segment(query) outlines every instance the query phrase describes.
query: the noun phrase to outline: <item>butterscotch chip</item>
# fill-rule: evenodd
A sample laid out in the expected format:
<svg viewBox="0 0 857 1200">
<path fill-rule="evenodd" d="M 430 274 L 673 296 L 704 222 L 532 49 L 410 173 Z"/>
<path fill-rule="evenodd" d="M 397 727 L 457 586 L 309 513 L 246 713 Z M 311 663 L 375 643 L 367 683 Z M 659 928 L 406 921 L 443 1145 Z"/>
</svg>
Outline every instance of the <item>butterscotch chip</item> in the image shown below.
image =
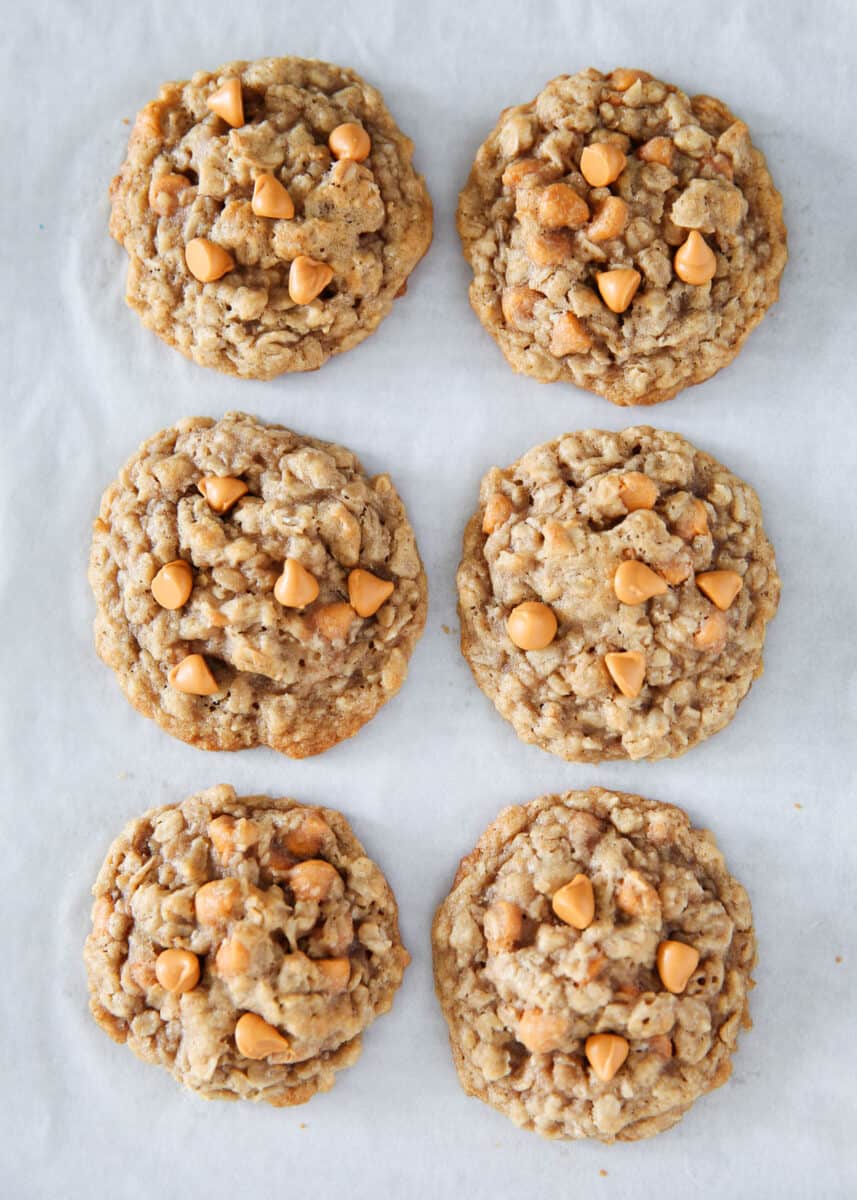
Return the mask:
<svg viewBox="0 0 857 1200">
<path fill-rule="evenodd" d="M 369 477 L 351 451 L 231 412 L 221 420 L 187 419 L 146 441 L 104 495 L 93 533 L 89 578 L 96 598 L 96 648 L 135 707 L 175 736 L 207 750 L 234 750 L 263 744 L 297 758 L 318 753 L 355 733 L 396 693 L 406 677 L 409 657 L 424 627 L 427 601 L 426 579 L 405 510 L 388 475 Z M 371 617 L 362 620 L 346 601 L 356 568 L 362 588 L 358 604 Z"/>
<path fill-rule="evenodd" d="M 395 899 L 380 869 L 368 857 L 343 816 L 333 809 L 309 810 L 290 799 L 242 798 L 224 784 L 196 794 L 180 804 L 153 809 L 130 823 L 110 848 L 93 889 L 99 911 L 110 906 L 110 921 L 95 920 L 84 949 L 92 1015 L 113 1040 L 127 1044 L 140 1059 L 166 1067 L 182 1084 L 206 1098 L 263 1100 L 275 1106 L 299 1105 L 333 1086 L 336 1072 L 357 1062 L 363 1030 L 390 1007 L 410 958 L 401 943 Z M 339 883 L 314 900 L 298 899 L 271 868 L 272 847 L 283 844 L 310 814 L 322 821 L 327 831 L 319 862 Z M 226 865 L 213 850 L 208 831 L 256 827 L 258 838 L 244 841 Z M 331 930 L 354 930 L 344 948 L 330 951 Z"/>
<path fill-rule="evenodd" d="M 226 79 L 222 84 L 209 94 L 206 100 L 206 108 L 220 116 L 230 127 L 237 128 L 244 124 L 244 112 L 241 79 L 233 76 Z"/>
<path fill-rule="evenodd" d="M 526 805 L 504 809 L 460 865 L 452 889 L 437 911 L 432 929 L 435 987 L 448 1028 L 454 1063 L 464 1090 L 498 1109 L 519 1125 L 554 1139 L 597 1138 L 605 1142 L 646 1138 L 675 1125 L 694 1102 L 727 1078 L 740 1030 L 750 1026 L 748 1002 L 756 949 L 750 904 L 744 888 L 732 878 L 710 832 L 693 828 L 686 813 L 671 805 L 597 789 L 542 797 Z M 598 898 L 597 910 L 588 925 L 559 922 L 554 911 L 561 880 L 587 879 Z M 498 906 L 513 904 L 521 931 L 497 947 Z"/>
<path fill-rule="evenodd" d="M 514 369 L 544 381 L 564 380 L 594 391 L 621 405 L 655 403 L 709 377 L 732 360 L 751 331 L 776 300 L 787 254 L 781 199 L 746 126 L 720 101 L 704 95 L 692 97 L 642 71 L 621 68 L 608 75 L 593 69 L 553 79 L 531 103 L 506 108 L 478 151 L 458 207 L 458 229 L 472 272 L 471 305 Z M 555 318 L 570 306 L 584 319 L 591 346 L 570 356 L 552 340 Z M 501 298 L 512 288 L 538 292 L 542 298 L 530 320 L 514 322 L 502 312 Z M 593 216 L 580 224 L 584 205 Z M 563 216 L 563 202 L 578 206 Z"/>
<path fill-rule="evenodd" d="M 678 435 L 640 426 L 617 433 L 595 430 L 573 433 L 532 449 L 507 468 L 491 468 L 482 481 L 478 508 L 466 527 L 458 583 L 462 651 L 480 687 L 522 739 L 572 761 L 675 757 L 728 724 L 761 669 L 765 627 L 777 609 L 780 587 L 773 550 L 764 533 L 758 499 L 750 487 Z M 515 498 L 498 525 L 486 518 L 496 496 Z"/>
<path fill-rule="evenodd" d="M 255 215 L 262 217 L 274 219 L 290 219 L 294 216 L 295 210 L 294 204 L 287 190 L 275 176 L 269 173 L 263 173 L 255 179 L 252 203 L 252 208 Z"/>
<path fill-rule="evenodd" d="M 215 72 L 199 72 L 189 81 L 164 84 L 157 102 L 144 109 L 111 192 L 110 232 L 129 254 L 126 299 L 149 328 L 198 363 L 239 377 L 270 379 L 284 372 L 312 370 L 366 338 L 392 310 L 394 301 L 432 240 L 432 206 L 423 178 L 412 167 L 413 144 L 398 128 L 377 90 L 349 69 L 290 56 L 229 63 Z M 312 298 L 292 274 L 292 264 L 301 257 L 323 264 L 329 276 Z"/>
</svg>

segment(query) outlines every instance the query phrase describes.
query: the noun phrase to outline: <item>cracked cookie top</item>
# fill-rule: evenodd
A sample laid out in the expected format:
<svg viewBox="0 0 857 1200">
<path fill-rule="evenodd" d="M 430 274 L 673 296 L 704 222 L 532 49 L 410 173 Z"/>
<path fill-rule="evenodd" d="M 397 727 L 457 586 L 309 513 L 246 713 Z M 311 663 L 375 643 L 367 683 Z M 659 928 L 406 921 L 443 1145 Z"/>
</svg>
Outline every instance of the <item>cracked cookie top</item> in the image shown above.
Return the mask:
<svg viewBox="0 0 857 1200">
<path fill-rule="evenodd" d="M 752 488 L 678 435 L 643 426 L 616 433 L 589 429 L 534 448 L 507 469 L 493 468 L 481 482 L 479 508 L 467 525 L 458 577 L 461 647 L 481 688 L 523 739 L 568 759 L 583 761 L 675 757 L 728 724 L 761 669 L 766 625 L 776 611 L 780 589 L 773 549 L 764 532 L 759 501 Z"/>
<path fill-rule="evenodd" d="M 606 76 L 593 69 L 553 79 L 531 103 L 508 108 L 479 150 L 459 204 L 458 225 L 465 254 L 475 274 L 470 290 L 471 304 L 514 368 L 544 381 L 563 379 L 597 392 L 619 405 L 652 404 L 707 378 L 729 362 L 776 298 L 787 255 L 781 199 L 747 128 L 723 103 L 709 96 L 691 97 L 641 71 L 619 69 Z"/>
<path fill-rule="evenodd" d="M 351 451 L 230 412 L 223 419 L 189 418 L 145 441 L 104 495 L 94 527 L 89 576 L 97 605 L 95 633 L 97 653 L 114 670 L 129 701 L 173 735 L 205 749 L 233 750 L 265 743 L 296 758 L 318 753 L 356 732 L 402 686 L 411 652 L 425 624 L 428 586 L 404 507 L 388 475 L 368 477 Z"/>
<path fill-rule="evenodd" d="M 518 1124 L 550 1137 L 632 1141 L 674 1126 L 698 1096 L 727 1081 L 740 1027 L 750 1027 L 747 997 L 756 953 L 750 903 L 744 889 L 730 876 L 711 833 L 694 829 L 683 810 L 635 796 L 594 789 L 555 795 L 504 810 L 462 862 L 451 891 L 438 910 L 433 927 L 435 979 L 459 1076 L 465 1091 L 490 1103 Z"/>
<path fill-rule="evenodd" d="M 138 113 L 124 165 L 112 185 L 110 231 L 130 255 L 126 298 L 148 327 L 197 362 L 238 376 L 268 379 L 287 371 L 311 370 L 363 340 L 386 315 L 431 241 L 432 209 L 424 181 L 412 168 L 413 143 L 399 131 L 379 92 L 352 71 L 325 63 L 292 57 L 230 63 L 213 72 L 198 72 L 190 81 L 164 84 L 158 98 Z"/>
<path fill-rule="evenodd" d="M 129 824 L 111 847 L 94 886 L 93 925 L 85 947 L 92 1013 L 101 1027 L 143 1059 L 167 1067 L 180 1082 L 208 1098 L 263 1100 L 278 1106 L 300 1104 L 333 1086 L 335 1071 L 357 1060 L 362 1031 L 391 1005 L 409 958 L 400 941 L 395 900 L 379 868 L 367 857 L 343 816 L 332 809 L 304 807 L 294 800 L 238 796 L 224 784 L 201 792 L 178 805 L 154 809 Z"/>
</svg>

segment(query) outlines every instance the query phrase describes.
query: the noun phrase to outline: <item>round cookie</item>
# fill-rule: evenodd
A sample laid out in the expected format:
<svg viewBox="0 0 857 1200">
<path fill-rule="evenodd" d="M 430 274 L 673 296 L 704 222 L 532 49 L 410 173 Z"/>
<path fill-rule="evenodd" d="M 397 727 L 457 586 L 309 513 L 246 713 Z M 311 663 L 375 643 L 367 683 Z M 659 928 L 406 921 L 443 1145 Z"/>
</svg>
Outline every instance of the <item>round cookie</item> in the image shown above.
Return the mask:
<svg viewBox="0 0 857 1200">
<path fill-rule="evenodd" d="M 289 57 L 229 63 L 214 72 L 199 72 L 188 82 L 168 83 L 138 115 L 121 172 L 112 182 L 110 232 L 130 256 L 125 298 L 149 328 L 199 364 L 247 378 L 270 379 L 284 372 L 318 369 L 330 356 L 357 345 L 387 316 L 432 238 L 432 205 L 422 177 L 412 169 L 413 143 L 401 133 L 378 92 L 352 71 L 321 62 Z"/>
<path fill-rule="evenodd" d="M 761 669 L 765 627 L 776 611 L 780 589 L 773 550 L 764 532 L 759 501 L 753 489 L 678 435 L 643 426 L 616 433 L 589 429 L 534 448 L 507 469 L 491 468 L 481 483 L 479 508 L 466 527 L 458 581 L 461 648 L 481 689 L 522 738 L 564 758 L 579 761 L 675 757 L 727 725 Z"/>
<path fill-rule="evenodd" d="M 750 1028 L 748 997 L 756 951 L 751 909 L 746 892 L 729 874 L 711 833 L 692 828 L 687 814 L 672 805 L 598 789 L 554 795 L 503 810 L 459 867 L 451 892 L 438 909 L 433 928 L 435 987 L 447 1023 L 454 1060 L 464 1090 L 492 1105 L 519 1125 L 556 1139 L 597 1138 L 605 1142 L 645 1138 L 675 1125 L 698 1097 L 728 1080 L 739 1028 Z"/>
<path fill-rule="evenodd" d="M 114 670 L 130 703 L 174 736 L 207 750 L 233 750 L 264 744 L 296 758 L 316 754 L 354 734 L 397 691 L 406 677 L 408 660 L 425 624 L 428 586 L 406 511 L 388 475 L 367 477 L 356 457 L 344 447 L 308 438 L 237 412 L 220 419 L 191 418 L 157 434 L 140 447 L 104 494 L 94 528 L 89 577 L 96 600 L 95 638 L 98 655 Z"/>
<path fill-rule="evenodd" d="M 410 959 L 399 938 L 396 903 L 382 872 L 368 857 L 342 814 L 329 809 L 302 806 L 295 800 L 236 796 L 234 789 L 224 784 L 199 793 L 179 804 L 152 809 L 129 824 L 111 846 L 93 889 L 92 929 L 84 945 L 92 1014 L 115 1041 L 127 1044 L 141 1059 L 167 1067 L 179 1082 L 208 1099 L 249 1099 L 281 1106 L 300 1104 L 333 1086 L 336 1071 L 358 1060 L 363 1030 L 389 1008 Z"/>
<path fill-rule="evenodd" d="M 685 387 L 705 380 L 734 358 L 749 333 L 776 300 L 787 255 L 781 198 L 746 127 L 722 102 L 706 95 L 693 97 L 640 71 L 617 70 L 606 76 L 591 69 L 552 80 L 531 103 L 507 108 L 479 150 L 459 203 L 458 222 L 464 253 L 474 272 L 469 294 L 473 308 L 514 369 L 544 381 L 565 380 L 599 393 L 618 405 L 649 404 L 668 399 Z"/>
</svg>

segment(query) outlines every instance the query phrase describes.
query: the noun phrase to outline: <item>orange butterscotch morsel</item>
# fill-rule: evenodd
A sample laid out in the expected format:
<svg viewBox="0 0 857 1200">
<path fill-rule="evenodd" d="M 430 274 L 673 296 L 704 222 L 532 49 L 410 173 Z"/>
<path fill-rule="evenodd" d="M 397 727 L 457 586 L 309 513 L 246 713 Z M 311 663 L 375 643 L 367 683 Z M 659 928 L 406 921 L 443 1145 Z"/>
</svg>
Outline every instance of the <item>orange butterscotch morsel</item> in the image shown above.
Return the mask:
<svg viewBox="0 0 857 1200">
<path fill-rule="evenodd" d="M 273 219 L 290 219 L 294 217 L 295 209 L 294 204 L 286 188 L 276 177 L 269 173 L 263 173 L 256 178 L 254 184 L 254 191 L 251 204 L 253 213 L 257 216 Z"/>
<path fill-rule="evenodd" d="M 198 489 L 215 512 L 222 515 L 230 509 L 240 499 L 249 491 L 248 486 L 242 479 L 226 476 L 205 476 L 197 484 Z"/>
<path fill-rule="evenodd" d="M 570 881 L 558 889 L 553 895 L 551 902 L 554 913 L 566 924 L 578 930 L 583 930 L 592 923 L 595 913 L 595 898 L 592 882 L 585 874 L 579 873 Z"/>
<path fill-rule="evenodd" d="M 735 571 L 727 569 L 723 569 L 698 574 L 695 581 L 698 588 L 721 611 L 727 611 L 741 590 L 743 583 L 742 577 Z"/>
<path fill-rule="evenodd" d="M 501 493 L 493 493 L 486 502 L 482 522 L 482 532 L 488 535 L 493 533 L 502 526 L 513 512 L 513 506 L 508 497 Z"/>
<path fill-rule="evenodd" d="M 350 961 L 348 957 L 336 957 L 324 959 L 314 960 L 314 964 L 322 975 L 324 982 L 325 990 L 336 993 L 346 990 L 350 979 Z"/>
<path fill-rule="evenodd" d="M 694 645 L 700 649 L 709 649 L 720 644 L 725 638 L 728 627 L 727 620 L 721 611 L 715 611 L 708 614 L 703 620 L 693 636 Z"/>
<path fill-rule="evenodd" d="M 234 76 L 225 80 L 223 84 L 208 96 L 206 104 L 210 111 L 214 112 L 233 128 L 238 128 L 244 124 L 244 115 L 241 82 L 238 77 Z"/>
<path fill-rule="evenodd" d="M 628 512 L 644 509 L 652 509 L 657 501 L 659 493 L 657 485 L 650 477 L 641 472 L 633 471 L 621 476 L 618 484 L 619 498 Z"/>
<path fill-rule="evenodd" d="M 283 842 L 288 852 L 299 858 L 310 858 L 318 853 L 330 833 L 330 828 L 321 816 L 308 810 L 302 816 L 300 824 L 294 829 L 286 833 L 283 838 Z"/>
<path fill-rule="evenodd" d="M 182 607 L 190 597 L 193 586 L 193 573 L 190 564 L 182 559 L 176 559 L 162 566 L 152 580 L 151 591 L 154 598 L 161 607 L 170 610 L 176 610 Z"/>
<path fill-rule="evenodd" d="M 290 297 L 296 305 L 305 305 L 311 303 L 331 282 L 334 272 L 330 266 L 307 255 L 298 255 L 291 263 L 288 281 L 288 289 Z"/>
<path fill-rule="evenodd" d="M 559 1049 L 565 1040 L 568 1032 L 568 1023 L 566 1018 L 558 1014 L 546 1013 L 536 1007 L 522 1012 L 517 1025 L 517 1038 L 531 1053 L 548 1053 Z"/>
<path fill-rule="evenodd" d="M 215 956 L 215 967 L 220 976 L 231 977 L 245 973 L 250 963 L 250 953 L 248 947 L 234 934 L 222 942 Z"/>
<path fill-rule="evenodd" d="M 237 819 L 224 813 L 210 822 L 207 828 L 207 833 L 221 861 L 225 862 L 234 854 L 238 845 L 246 847 L 256 844 L 260 835 L 258 826 L 254 821 L 244 818 Z"/>
<path fill-rule="evenodd" d="M 717 265 L 716 256 L 698 230 L 691 230 L 686 240 L 677 250 L 674 257 L 674 268 L 677 275 L 682 281 L 690 285 L 699 286 L 711 280 L 716 273 Z"/>
<path fill-rule="evenodd" d="M 616 90 L 622 92 L 626 91 L 635 83 L 639 80 L 646 81 L 652 78 L 648 72 L 636 69 L 621 68 L 617 68 L 609 75 L 609 83 Z"/>
<path fill-rule="evenodd" d="M 594 216 L 585 232 L 589 240 L 596 242 L 606 241 L 619 236 L 624 230 L 629 212 L 627 203 L 619 197 L 610 196 L 601 201 L 596 208 Z"/>
<path fill-rule="evenodd" d="M 628 1042 L 623 1036 L 612 1034 L 593 1034 L 586 1039 L 584 1052 L 596 1077 L 602 1082 L 610 1082 L 627 1059 L 630 1047 Z"/>
<path fill-rule="evenodd" d="M 289 871 L 288 882 L 297 900 L 321 901 L 328 897 L 337 882 L 341 882 L 341 877 L 332 865 L 321 859 L 311 859 L 297 864 Z"/>
<path fill-rule="evenodd" d="M 656 962 L 659 975 L 665 988 L 673 994 L 680 994 L 684 991 L 691 976 L 699 963 L 700 955 L 694 947 L 672 940 L 666 940 L 658 944 L 656 955 Z"/>
<path fill-rule="evenodd" d="M 642 277 L 640 273 L 632 268 L 617 268 L 612 270 L 596 273 L 596 280 L 598 289 L 605 304 L 613 313 L 620 314 L 625 312 L 631 303 L 640 285 Z"/>
<path fill-rule="evenodd" d="M 392 581 L 385 580 L 362 568 L 355 568 L 350 571 L 347 582 L 350 605 L 360 617 L 365 618 L 373 616 L 391 596 L 395 586 Z"/>
<path fill-rule="evenodd" d="M 198 957 L 191 952 L 183 949 L 166 949 L 159 954 L 155 964 L 155 974 L 157 981 L 166 991 L 176 994 L 192 991 L 197 985 L 200 975 L 200 966 Z"/>
<path fill-rule="evenodd" d="M 637 156 L 642 160 L 648 162 L 655 162 L 668 168 L 672 166 L 674 154 L 674 144 L 670 138 L 663 136 L 657 136 L 640 145 L 637 151 Z"/>
<path fill-rule="evenodd" d="M 542 294 L 526 286 L 506 287 L 502 293 L 500 302 L 502 314 L 507 325 L 517 326 L 523 321 L 530 321 L 533 317 L 535 303 L 543 298 Z"/>
<path fill-rule="evenodd" d="M 512 951 L 520 940 L 523 926 L 523 914 L 518 904 L 505 900 L 499 900 L 492 903 L 485 911 L 483 926 L 486 943 L 490 953 L 500 953 Z"/>
<path fill-rule="evenodd" d="M 587 183 L 594 187 L 605 187 L 615 181 L 625 168 L 627 159 L 623 151 L 615 143 L 605 142 L 591 143 L 583 149 L 580 160 L 580 170 Z"/>
<path fill-rule="evenodd" d="M 329 134 L 328 145 L 335 158 L 339 160 L 345 159 L 357 162 L 362 162 L 368 157 L 371 151 L 371 140 L 365 129 L 357 123 L 348 122 L 339 125 Z"/>
<path fill-rule="evenodd" d="M 227 920 L 232 913 L 240 897 L 241 888 L 237 878 L 229 876 L 224 878 L 212 880 L 202 885 L 197 891 L 194 898 L 194 906 L 197 919 L 203 925 L 214 925 Z"/>
<path fill-rule="evenodd" d="M 154 177 L 150 184 L 148 196 L 149 206 L 161 216 L 170 216 L 180 204 L 180 197 L 193 186 L 187 177 L 181 174 L 170 173 Z"/>
<path fill-rule="evenodd" d="M 606 652 L 604 659 L 606 668 L 622 695 L 630 699 L 636 698 L 640 693 L 645 679 L 646 661 L 644 654 L 638 651 Z"/>
<path fill-rule="evenodd" d="M 550 352 L 557 357 L 563 357 L 570 354 L 586 353 L 591 349 L 592 339 L 581 322 L 576 315 L 570 312 L 561 313 L 554 319 L 550 345 Z"/>
<path fill-rule="evenodd" d="M 283 607 L 302 608 L 314 602 L 319 594 L 319 585 L 315 577 L 296 559 L 287 558 L 284 564 L 283 570 L 274 587 L 274 596 Z"/>
<path fill-rule="evenodd" d="M 214 694 L 220 689 L 204 657 L 199 654 L 192 654 L 187 656 L 169 670 L 168 675 L 168 683 L 178 691 L 189 695 L 206 696 Z"/>
<path fill-rule="evenodd" d="M 236 1046 L 240 1054 L 252 1060 L 261 1060 L 271 1055 L 284 1053 L 291 1049 L 290 1043 L 277 1029 L 255 1013 L 244 1013 L 237 1021 L 234 1032 Z"/>
<path fill-rule="evenodd" d="M 537 211 L 539 224 L 549 229 L 568 228 L 577 228 L 586 222 L 590 215 L 589 205 L 568 184 L 558 182 L 549 185 L 541 192 Z"/>
<path fill-rule="evenodd" d="M 638 605 L 657 595 L 665 594 L 668 590 L 666 581 L 645 564 L 636 560 L 626 560 L 621 563 L 615 573 L 613 583 L 615 593 L 620 602 L 627 605 Z"/>
<path fill-rule="evenodd" d="M 535 601 L 525 601 L 512 610 L 506 622 L 507 633 L 513 643 L 522 650 L 528 651 L 545 649 L 554 639 L 557 631 L 557 619 L 551 608 L 546 604 Z"/>
<path fill-rule="evenodd" d="M 312 615 L 312 620 L 315 627 L 322 636 L 331 641 L 346 639 L 350 629 L 357 615 L 351 605 L 345 602 L 335 602 L 320 607 Z"/>
<path fill-rule="evenodd" d="M 196 237 L 189 242 L 185 248 L 185 261 L 190 272 L 199 282 L 207 283 L 216 281 L 234 269 L 234 259 L 224 248 L 204 237 Z"/>
<path fill-rule="evenodd" d="M 709 530 L 707 511 L 703 502 L 699 498 L 694 498 L 689 507 L 679 518 L 675 523 L 675 530 L 684 541 L 691 541 L 697 536 L 708 534 Z"/>
</svg>

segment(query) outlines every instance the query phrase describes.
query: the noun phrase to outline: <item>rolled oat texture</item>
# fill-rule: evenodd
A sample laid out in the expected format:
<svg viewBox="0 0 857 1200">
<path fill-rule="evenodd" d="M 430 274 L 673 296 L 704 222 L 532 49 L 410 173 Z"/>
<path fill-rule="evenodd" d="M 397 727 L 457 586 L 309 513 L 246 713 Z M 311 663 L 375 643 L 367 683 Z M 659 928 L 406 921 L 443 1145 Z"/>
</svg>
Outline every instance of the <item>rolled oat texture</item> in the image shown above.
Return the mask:
<svg viewBox="0 0 857 1200">
<path fill-rule="evenodd" d="M 480 687 L 521 738 L 571 761 L 674 758 L 727 725 L 761 671 L 766 625 L 776 612 L 780 590 L 773 548 L 765 534 L 759 500 L 751 487 L 679 435 L 641 425 L 618 433 L 594 430 L 572 433 L 536 447 L 507 468 L 492 468 L 481 481 L 478 510 L 466 525 L 458 581 L 461 648 Z M 557 622 L 555 637 L 541 649 L 523 649 L 509 637 L 509 615 L 530 602 L 549 608 Z M 660 592 L 634 604 L 621 588 L 620 567 L 638 563 Z M 643 677 L 637 694 L 623 693 L 609 667 L 630 653 Z M 724 610 L 710 598 L 712 580 L 735 593 Z"/>
<path fill-rule="evenodd" d="M 705 95 L 691 97 L 643 72 L 619 70 L 607 75 L 593 69 L 554 78 L 532 102 L 507 108 L 480 148 L 459 202 L 458 225 L 464 253 L 474 272 L 469 295 L 473 308 L 514 369 L 544 382 L 563 380 L 599 393 L 618 405 L 650 404 L 673 397 L 680 389 L 705 380 L 731 361 L 776 298 L 787 255 L 781 198 L 747 127 L 721 101 Z M 606 143 L 626 157 L 617 178 L 581 171 L 583 150 Z M 713 260 L 713 279 L 704 270 L 695 285 L 679 276 L 674 255 L 693 233 L 697 252 Z M 636 291 L 620 299 L 620 312 L 607 305 L 598 277 L 614 270 L 637 273 Z"/>
<path fill-rule="evenodd" d="M 334 354 L 358 345 L 386 317 L 432 238 L 432 206 L 424 181 L 411 165 L 413 145 L 399 130 L 379 92 L 350 70 L 321 62 L 290 57 L 231 62 L 212 72 L 198 72 L 190 81 L 167 83 L 137 117 L 124 164 L 111 185 L 110 232 L 130 256 L 125 297 L 149 329 L 201 365 L 246 378 L 270 379 L 284 372 L 316 369 Z M 302 255 L 332 270 L 330 282 L 310 302 L 298 303 L 289 292 L 291 266 Z M 206 283 L 195 277 L 185 258 L 188 244 L 201 237 L 232 258 L 232 268 Z M 256 181 L 265 175 L 287 191 L 295 211 L 290 219 L 258 215 L 252 203 Z M 328 146 L 329 135 L 342 124 L 359 124 L 369 136 L 372 150 L 364 160 L 337 159 Z M 207 105 L 225 84 L 239 80 L 243 111 L 237 128 Z"/>
<path fill-rule="evenodd" d="M 433 927 L 435 987 L 448 1027 L 455 1066 L 465 1092 L 490 1104 L 519 1125 L 551 1138 L 595 1138 L 608 1142 L 648 1137 L 675 1125 L 698 1097 L 727 1081 L 740 1028 L 750 1028 L 748 1001 L 756 949 L 750 904 L 744 888 L 731 877 L 711 833 L 694 829 L 683 810 L 636 796 L 597 789 L 553 795 L 503 810 L 459 867 L 451 891 L 437 911 Z M 584 929 L 576 929 L 558 917 L 551 902 L 558 890 L 581 873 L 592 882 L 595 915 Z M 699 961 L 679 994 L 666 990 L 657 965 L 658 949 L 666 941 L 695 949 Z M 606 1034 L 627 1046 L 627 1056 L 609 1080 L 600 1079 L 589 1058 L 592 1037 Z M 498 939 L 497 913 L 514 932 L 504 941 Z"/>
<path fill-rule="evenodd" d="M 128 701 L 174 736 L 206 750 L 232 750 L 266 744 L 293 757 L 313 756 L 355 733 L 403 685 L 409 658 L 425 624 L 428 585 L 405 508 L 387 474 L 368 477 L 351 451 L 231 412 L 220 419 L 190 418 L 153 436 L 134 454 L 104 494 L 94 527 L 89 576 L 96 602 L 95 641 L 100 658 L 113 669 Z M 193 587 L 185 604 L 175 611 L 162 607 L 151 590 L 160 568 L 176 560 L 191 566 Z M 302 607 L 285 607 L 274 593 L 287 558 L 295 561 L 316 580 L 318 598 Z M 386 602 L 370 616 L 361 617 L 349 606 L 349 580 L 356 569 L 393 588 Z M 174 670 L 196 655 L 212 675 L 212 694 L 189 694 L 175 686 Z M 219 512 L 199 488 L 206 479 L 226 477 L 249 489 L 225 511 Z"/>
<path fill-rule="evenodd" d="M 94 886 L 93 924 L 84 951 L 93 1017 L 115 1041 L 127 1044 L 140 1059 L 166 1067 L 178 1081 L 207 1099 L 248 1099 L 285 1107 L 302 1103 L 333 1086 L 336 1072 L 359 1059 L 362 1033 L 377 1016 L 389 1010 L 409 959 L 399 937 L 396 903 L 382 872 L 367 856 L 342 813 L 285 799 L 237 796 L 233 788 L 223 785 L 200 792 L 179 804 L 153 809 L 129 824 L 111 846 Z M 181 993 L 163 987 L 163 952 L 182 954 L 199 969 L 197 985 Z M 276 1049 L 260 1057 L 261 1043 L 245 1045 L 252 1058 L 238 1049 L 236 1027 L 246 1015 L 270 1028 Z M 304 883 L 308 867 L 318 872 L 325 885 L 310 895 Z"/>
</svg>

